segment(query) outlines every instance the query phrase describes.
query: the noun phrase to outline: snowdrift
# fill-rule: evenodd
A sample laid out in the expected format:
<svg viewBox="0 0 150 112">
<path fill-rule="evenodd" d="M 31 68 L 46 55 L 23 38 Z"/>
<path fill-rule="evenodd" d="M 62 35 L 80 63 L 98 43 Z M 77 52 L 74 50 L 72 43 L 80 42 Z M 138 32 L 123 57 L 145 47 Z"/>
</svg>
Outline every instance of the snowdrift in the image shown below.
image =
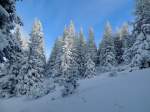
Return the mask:
<svg viewBox="0 0 150 112">
<path fill-rule="evenodd" d="M 0 112 L 150 112 L 150 69 L 145 69 L 145 70 L 130 72 L 132 73 L 124 73 L 126 72 L 118 73 L 114 76 L 116 77 L 111 77 L 110 78 L 108 74 L 102 74 L 92 79 L 91 79 L 80 81 L 80 85 L 78 89 L 75 94 L 69 96 L 64 98 L 61 97 L 60 92 L 61 89 L 58 88 L 55 92 L 36 100 L 30 100 L 26 98 L 23 97 L 19 98 L 14 98 L 6 100 L 1 100 L 0 103 Z"/>
</svg>

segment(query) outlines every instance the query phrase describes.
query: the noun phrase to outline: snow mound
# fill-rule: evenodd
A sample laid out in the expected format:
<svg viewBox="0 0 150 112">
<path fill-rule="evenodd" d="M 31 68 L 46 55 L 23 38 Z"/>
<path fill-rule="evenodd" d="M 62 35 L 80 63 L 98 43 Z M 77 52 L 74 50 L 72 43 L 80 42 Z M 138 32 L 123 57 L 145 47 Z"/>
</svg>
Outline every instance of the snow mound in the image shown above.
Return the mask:
<svg viewBox="0 0 150 112">
<path fill-rule="evenodd" d="M 106 77 L 110 75 L 104 74 L 100 76 L 91 79 L 80 81 L 80 86 L 75 94 L 71 95 L 68 97 L 63 98 L 60 96 L 60 92 L 61 88 L 58 88 L 55 92 L 48 95 L 37 100 L 29 100 L 23 97 L 21 98 L 14 98 L 6 100 L 1 100 L 0 103 L 0 112 L 150 112 L 150 86 L 149 88 L 150 82 L 150 69 L 145 69 L 145 70 L 130 72 L 132 73 L 118 73 L 113 77 Z"/>
</svg>

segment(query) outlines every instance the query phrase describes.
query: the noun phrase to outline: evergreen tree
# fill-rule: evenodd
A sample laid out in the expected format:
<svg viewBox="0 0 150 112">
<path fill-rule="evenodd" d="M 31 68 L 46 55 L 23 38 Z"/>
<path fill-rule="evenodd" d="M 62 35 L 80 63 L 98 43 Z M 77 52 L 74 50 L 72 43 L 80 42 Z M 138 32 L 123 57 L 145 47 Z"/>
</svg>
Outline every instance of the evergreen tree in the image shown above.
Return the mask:
<svg viewBox="0 0 150 112">
<path fill-rule="evenodd" d="M 100 57 L 99 55 L 100 65 L 100 69 L 103 71 L 110 71 L 116 64 L 115 56 L 114 43 L 112 36 L 112 30 L 110 25 L 108 21 L 105 28 L 105 30 L 102 42 L 101 41 L 99 52 L 100 50 Z"/>
<path fill-rule="evenodd" d="M 10 97 L 18 95 L 17 91 L 17 87 L 16 87 L 18 84 L 19 83 L 19 79 L 18 78 L 20 74 L 20 70 L 24 61 L 23 62 L 24 56 L 23 58 L 23 53 L 19 52 L 15 52 L 15 54 L 13 58 L 13 60 L 5 62 L 4 65 L 4 67 L 3 67 L 1 76 L 3 76 L 0 80 L 0 87 L 2 88 L 0 88 L 2 92 L 1 97 Z"/>
<path fill-rule="evenodd" d="M 44 40 L 43 35 L 41 22 L 39 20 L 35 20 L 31 34 L 31 37 L 29 47 L 29 56 L 25 58 L 24 64 L 22 66 L 19 78 L 19 81 L 18 90 L 20 94 L 26 94 L 30 96 L 37 97 L 37 92 L 41 86 L 44 78 L 44 70 L 46 59 L 45 61 L 44 48 Z M 40 90 L 39 92 L 38 91 L 40 97 Z"/>
<path fill-rule="evenodd" d="M 132 55 L 133 51 L 131 49 L 131 48 L 135 41 L 135 38 L 132 38 L 135 36 L 131 35 L 130 35 L 129 31 L 129 27 L 127 23 L 124 23 L 122 27 L 121 28 L 121 35 L 123 47 L 123 54 L 122 59 L 123 57 L 123 63 L 127 65 L 131 63 L 132 58 L 133 54 Z"/>
<path fill-rule="evenodd" d="M 145 36 L 146 33 L 150 33 L 150 6 L 149 8 L 150 4 L 150 1 L 148 0 L 136 0 L 136 3 L 135 16 L 134 29 L 134 33 L 136 33 L 136 35 L 140 34 L 142 31 Z"/>
<path fill-rule="evenodd" d="M 13 57 L 13 55 L 15 55 L 13 51 L 15 50 L 17 53 L 19 48 L 16 44 L 18 42 L 14 41 L 17 39 L 13 36 L 12 35 L 11 30 L 14 29 L 15 25 L 15 24 L 19 24 L 23 25 L 22 24 L 19 17 L 16 14 L 16 1 L 18 0 L 1 0 L 0 3 L 0 44 L 1 42 L 0 47 L 0 63 L 5 61 L 5 59 L 11 60 Z"/>
<path fill-rule="evenodd" d="M 73 42 L 72 38 L 66 37 L 65 37 L 63 41 L 64 41 L 63 44 L 62 48 L 63 50 L 63 55 L 61 56 L 62 64 L 61 62 L 62 70 L 62 76 L 64 88 L 62 95 L 65 96 L 69 94 L 72 94 L 76 88 L 77 84 L 77 78 L 78 72 L 77 63 L 76 63 L 72 53 L 73 43 L 71 42 Z"/>
<path fill-rule="evenodd" d="M 29 41 L 27 37 L 23 37 L 21 33 L 21 26 L 20 25 L 16 25 L 15 31 L 13 35 L 16 37 L 17 42 L 23 51 L 26 52 L 29 50 Z"/>
<path fill-rule="evenodd" d="M 97 50 L 94 38 L 96 38 L 94 36 L 94 32 L 92 28 L 90 28 L 89 31 L 89 35 L 87 43 L 87 53 L 91 55 L 91 58 L 96 65 L 97 62 Z"/>
<path fill-rule="evenodd" d="M 73 93 L 77 86 L 78 70 L 78 65 L 76 61 L 76 51 L 75 47 L 76 49 L 75 44 L 76 44 L 75 40 L 76 36 L 74 26 L 72 22 L 71 22 L 68 28 L 66 26 L 65 28 L 63 36 L 62 40 L 61 38 L 59 53 L 57 55 L 55 65 L 53 71 L 53 73 L 55 81 L 56 82 L 63 86 L 64 86 L 64 88 L 62 92 L 62 96 L 65 96 Z"/>
<path fill-rule="evenodd" d="M 123 61 L 123 56 L 122 58 L 123 54 L 123 43 L 122 36 L 119 30 L 118 30 L 116 34 L 115 33 L 114 42 L 115 56 L 117 62 L 116 62 L 118 65 L 122 63 Z"/>
<path fill-rule="evenodd" d="M 148 0 L 137 0 L 136 2 L 136 6 L 135 15 L 136 19 L 134 23 L 134 33 L 136 33 L 137 39 L 136 37 L 136 41 L 131 49 L 133 52 L 133 54 L 132 63 L 131 63 L 133 67 L 145 68 L 150 67 L 150 51 L 149 53 L 150 45 L 150 41 L 149 43 L 150 37 L 150 8 L 150 1 Z"/>
<path fill-rule="evenodd" d="M 42 69 L 43 68 L 46 62 L 45 56 L 44 53 L 44 36 L 42 30 L 42 25 L 40 21 L 39 20 L 35 20 L 35 23 L 34 23 L 31 35 L 31 40 L 29 41 L 31 41 L 29 45 L 30 50 L 30 54 L 29 56 L 31 60 L 38 60 L 36 61 L 35 61 L 36 67 L 38 63 L 40 68 L 40 65 Z M 39 72 L 40 73 L 43 71 Z"/>
<path fill-rule="evenodd" d="M 18 82 L 18 80 L 17 78 L 19 74 L 19 71 L 21 67 L 23 56 L 22 50 L 18 44 L 16 37 L 11 32 L 14 28 L 15 24 L 22 24 L 19 17 L 16 14 L 15 3 L 16 5 L 16 0 L 1 0 L 0 3 L 0 40 L 0 63 L 3 62 L 3 66 L 1 74 L 0 85 L 0 89 L 1 93 L 0 95 L 3 97 L 9 97 L 14 96 L 17 94 L 16 90 L 16 86 Z"/>
<path fill-rule="evenodd" d="M 51 71 L 52 75 L 51 77 L 53 78 L 55 83 L 57 83 L 61 85 L 60 83 L 61 81 L 60 82 L 61 78 L 60 78 L 62 75 L 61 70 L 62 72 L 61 61 L 62 63 L 61 57 L 63 53 L 62 50 L 63 42 L 63 38 L 62 37 L 57 40 L 59 40 L 58 44 L 59 42 L 58 49 L 58 53 L 57 53 L 53 68 L 52 69 Z M 64 32 L 65 34 L 65 29 Z"/>
<path fill-rule="evenodd" d="M 89 54 L 87 54 L 86 57 L 87 60 L 85 64 L 86 68 L 86 70 L 84 76 L 86 78 L 90 78 L 95 76 L 96 75 L 96 71 L 95 64 L 92 60 Z"/>
<path fill-rule="evenodd" d="M 121 39 L 123 43 L 123 50 L 129 49 L 132 45 L 133 44 L 132 40 L 133 42 L 131 35 L 130 37 L 129 29 L 129 25 L 126 23 L 124 23 L 120 30 Z"/>
<path fill-rule="evenodd" d="M 131 64 L 133 68 L 134 67 L 142 68 L 146 68 L 150 67 L 150 40 L 149 42 L 150 38 L 150 34 L 149 36 L 148 34 L 146 38 L 142 32 L 141 33 L 137 38 L 136 41 L 133 46 L 132 49 L 134 56 Z"/>
<path fill-rule="evenodd" d="M 17 42 L 18 43 L 21 48 L 23 43 L 21 38 L 23 38 L 21 36 L 20 27 L 21 26 L 17 25 L 14 33 L 14 36 L 16 36 Z"/>
<path fill-rule="evenodd" d="M 1 96 L 4 97 L 9 97 L 16 96 L 18 95 L 17 91 L 17 87 L 16 86 L 18 85 L 19 81 L 18 76 L 19 78 L 20 70 L 24 61 L 24 54 L 21 47 L 17 37 L 19 35 L 11 35 L 15 37 L 13 38 L 17 40 L 15 40 L 16 44 L 16 47 L 17 51 L 15 50 L 12 52 L 10 52 L 14 54 L 13 56 L 12 54 L 11 60 L 6 60 L 3 64 L 3 66 L 1 76 L 3 76 L 0 81 L 1 85 L 1 92 L 2 92 Z"/>
<path fill-rule="evenodd" d="M 54 46 L 51 53 L 50 57 L 46 66 L 46 71 L 45 69 L 46 75 L 47 76 L 52 76 L 52 72 L 54 71 L 52 71 L 54 68 L 56 63 L 56 59 L 59 52 L 60 46 L 61 39 L 60 41 L 61 37 L 60 37 L 56 39 L 54 45 Z"/>
<path fill-rule="evenodd" d="M 81 27 L 79 34 L 79 37 L 77 43 L 77 62 L 79 66 L 78 67 L 79 74 L 79 78 L 86 78 L 84 76 L 86 68 L 86 64 L 85 66 L 86 60 L 86 43 L 84 37 L 83 31 Z"/>
</svg>

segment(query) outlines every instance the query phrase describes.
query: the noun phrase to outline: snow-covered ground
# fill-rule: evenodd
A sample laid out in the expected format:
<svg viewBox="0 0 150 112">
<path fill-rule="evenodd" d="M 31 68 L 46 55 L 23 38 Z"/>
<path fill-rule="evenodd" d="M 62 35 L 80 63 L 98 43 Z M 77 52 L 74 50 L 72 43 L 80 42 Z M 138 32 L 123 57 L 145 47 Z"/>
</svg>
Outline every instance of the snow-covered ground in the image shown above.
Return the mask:
<svg viewBox="0 0 150 112">
<path fill-rule="evenodd" d="M 146 70 L 139 71 L 135 71 L 131 73 L 119 73 L 114 77 L 110 77 L 109 78 L 107 74 L 103 74 L 100 76 L 96 77 L 92 79 L 80 81 L 80 85 L 76 93 L 67 97 L 64 98 L 60 97 L 60 91 L 59 89 L 55 92 L 39 99 L 35 100 L 31 100 L 24 98 L 13 98 L 6 100 L 1 100 L 0 103 L 0 112 L 150 112 L 150 69 L 146 69 Z"/>
</svg>

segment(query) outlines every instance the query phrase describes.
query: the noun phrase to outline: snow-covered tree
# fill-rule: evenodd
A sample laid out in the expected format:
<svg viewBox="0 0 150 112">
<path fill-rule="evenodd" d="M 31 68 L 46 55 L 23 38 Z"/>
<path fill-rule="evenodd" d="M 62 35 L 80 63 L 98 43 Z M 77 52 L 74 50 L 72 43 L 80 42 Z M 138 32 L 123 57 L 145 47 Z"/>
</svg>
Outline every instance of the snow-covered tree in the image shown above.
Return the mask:
<svg viewBox="0 0 150 112">
<path fill-rule="evenodd" d="M 134 33 L 135 33 L 137 37 L 135 42 L 132 47 L 131 50 L 133 52 L 132 61 L 131 65 L 134 67 L 145 68 L 150 67 L 150 51 L 149 53 L 150 49 L 150 6 L 149 8 L 150 4 L 150 1 L 148 0 L 136 0 L 136 4 L 135 15 L 136 18 L 134 24 Z"/>
<path fill-rule="evenodd" d="M 7 60 L 4 64 L 3 62 L 4 67 L 3 67 L 1 76 L 2 76 L 0 80 L 0 87 L 1 87 L 0 89 L 2 92 L 1 96 L 4 97 L 9 97 L 16 96 L 18 94 L 17 89 L 16 85 L 17 86 L 19 82 L 18 76 L 19 78 L 20 74 L 20 71 L 22 67 L 24 60 L 24 56 L 22 52 L 23 51 L 18 52 L 14 51 L 15 56 L 14 54 L 13 57 L 10 62 L 10 60 Z"/>
<path fill-rule="evenodd" d="M 87 53 L 91 55 L 91 58 L 96 65 L 97 62 L 97 48 L 95 42 L 95 41 L 94 37 L 95 39 L 94 34 L 93 28 L 90 28 L 89 30 L 89 34 L 87 44 Z"/>
<path fill-rule="evenodd" d="M 42 25 L 40 21 L 39 20 L 35 20 L 35 22 L 33 26 L 32 32 L 31 33 L 31 37 L 30 41 L 31 41 L 29 45 L 30 52 L 29 50 L 29 56 L 31 60 L 35 61 L 35 65 L 38 67 L 41 67 L 43 69 L 43 68 L 45 65 L 46 61 L 44 51 L 44 35 L 42 31 Z M 38 73 L 40 73 L 44 70 L 41 70 L 42 71 Z"/>
<path fill-rule="evenodd" d="M 26 52 L 29 50 L 29 39 L 27 37 L 23 37 L 22 33 L 21 32 L 21 26 L 20 25 L 16 25 L 14 34 L 12 34 L 16 37 L 17 41 L 17 42 L 23 51 Z"/>
<path fill-rule="evenodd" d="M 132 61 L 131 65 L 133 66 L 131 67 L 146 68 L 150 67 L 150 35 L 146 35 L 146 38 L 142 32 L 141 33 L 137 38 L 136 41 L 133 46 L 132 49 L 134 55 Z"/>
<path fill-rule="evenodd" d="M 112 36 L 113 38 L 112 34 L 112 30 L 109 22 L 107 22 L 104 33 L 103 39 L 101 43 L 100 44 L 100 50 L 99 48 L 100 55 L 99 55 L 100 69 L 103 71 L 109 71 L 116 65 L 115 54 L 114 46 L 114 42 Z"/>
<path fill-rule="evenodd" d="M 51 71 L 49 68 L 45 68 L 48 70 L 47 74 L 50 70 L 50 73 L 53 75 L 51 77 L 53 78 L 55 83 L 59 83 L 60 85 L 60 79 L 62 78 L 60 78 L 62 75 L 61 70 L 62 72 L 62 68 L 61 63 L 62 62 L 61 57 L 63 53 L 62 50 L 63 43 L 63 39 L 61 38 L 59 38 L 59 42 L 58 53 L 56 56 L 56 57 L 53 68 L 52 69 Z"/>
<path fill-rule="evenodd" d="M 129 25 L 126 23 L 125 22 L 121 28 L 121 36 L 123 47 L 122 45 L 123 49 L 123 53 L 122 60 L 123 58 L 123 63 L 127 65 L 131 63 L 132 58 L 133 54 L 132 55 L 133 51 L 131 49 L 132 45 L 134 44 L 135 40 L 134 36 L 130 34 L 129 29 Z"/>
<path fill-rule="evenodd" d="M 78 69 L 78 65 L 76 61 L 75 50 L 76 52 L 75 48 L 76 44 L 75 40 L 76 36 L 74 26 L 72 22 L 71 22 L 69 26 L 70 27 L 65 27 L 64 33 L 62 38 L 61 39 L 59 53 L 57 55 L 55 65 L 53 71 L 53 73 L 55 81 L 59 83 L 60 85 L 64 86 L 64 88 L 62 92 L 62 96 L 67 96 L 65 95 L 71 94 L 73 93 L 77 86 L 77 81 Z"/>
<path fill-rule="evenodd" d="M 17 45 L 16 44 L 16 40 L 14 36 L 12 36 L 11 30 L 14 29 L 16 23 L 21 24 L 20 18 L 16 15 L 16 9 L 15 4 L 16 6 L 16 0 L 1 0 L 0 3 L 0 44 L 1 42 L 0 47 L 0 62 L 4 62 L 5 61 L 4 59 L 6 58 L 10 60 L 11 60 L 12 56 L 13 55 L 14 55 L 12 51 L 16 50 L 17 51 L 19 49 Z"/>
<path fill-rule="evenodd" d="M 114 38 L 114 44 L 115 54 L 116 62 L 118 65 L 122 63 L 123 61 L 123 56 L 122 58 L 123 54 L 123 43 L 122 36 L 120 30 L 118 30 L 115 35 Z"/>
<path fill-rule="evenodd" d="M 70 24 L 68 28 L 68 32 L 67 32 L 70 37 L 71 38 L 75 38 L 76 37 L 76 33 L 74 24 L 72 20 L 71 19 Z"/>
<path fill-rule="evenodd" d="M 79 78 L 86 78 L 84 76 L 86 68 L 86 64 L 85 66 L 86 60 L 86 43 L 84 37 L 83 31 L 81 27 L 79 34 L 79 37 L 77 41 L 77 45 L 76 43 L 77 47 L 76 46 L 77 54 L 77 58 L 78 68 L 79 74 Z"/>
<path fill-rule="evenodd" d="M 16 0 L 1 0 L 0 3 L 0 44 L 0 62 L 3 62 L 3 66 L 4 66 L 1 73 L 0 86 L 1 96 L 6 97 L 14 96 L 17 94 L 16 91 L 16 85 L 18 82 L 17 76 L 19 75 L 19 71 L 22 63 L 23 55 L 22 51 L 19 45 L 18 44 L 16 37 L 12 34 L 11 30 L 13 30 L 15 26 L 15 24 L 21 24 L 20 19 L 16 14 L 16 10 L 15 3 L 16 5 Z"/>
<path fill-rule="evenodd" d="M 78 72 L 77 63 L 76 63 L 72 53 L 73 43 L 74 45 L 73 40 L 73 39 L 68 36 L 70 35 L 66 36 L 63 40 L 63 44 L 62 48 L 63 54 L 61 57 L 62 62 L 61 63 L 62 69 L 61 73 L 62 71 L 62 79 L 64 87 L 64 89 L 62 95 L 65 96 L 69 94 L 72 94 L 76 88 L 77 84 L 77 78 Z"/>
<path fill-rule="evenodd" d="M 96 71 L 95 64 L 91 58 L 89 54 L 86 55 L 86 60 L 87 60 L 85 64 L 86 70 L 84 76 L 84 78 L 91 78 L 95 76 L 96 75 Z"/>
<path fill-rule="evenodd" d="M 15 28 L 14 36 L 16 36 L 17 42 L 18 43 L 21 48 L 23 43 L 21 38 L 23 37 L 21 37 L 20 26 L 18 25 L 16 25 L 16 30 Z"/>
<path fill-rule="evenodd" d="M 54 67 L 55 67 L 57 55 L 58 55 L 60 47 L 61 47 L 60 44 L 61 46 L 60 41 L 61 43 L 61 37 L 60 37 L 55 40 L 54 47 L 53 46 L 52 51 L 48 61 L 46 65 L 46 71 L 45 69 L 46 74 L 45 72 L 46 76 L 51 76 L 53 72 Z"/>
<path fill-rule="evenodd" d="M 150 1 L 148 0 L 136 0 L 135 16 L 134 29 L 134 33 L 136 33 L 136 35 L 140 34 L 142 31 L 145 36 L 145 33 L 150 33 L 150 6 L 149 8 L 150 4 Z"/>
<path fill-rule="evenodd" d="M 133 43 L 132 37 L 131 36 L 129 32 L 129 25 L 126 23 L 124 23 L 122 27 L 121 26 L 120 31 L 121 39 L 123 43 L 123 50 L 125 50 L 131 47 Z"/>
<path fill-rule="evenodd" d="M 22 66 L 19 78 L 18 92 L 19 90 L 20 94 L 27 94 L 31 96 L 34 95 L 32 96 L 36 95 L 32 93 L 36 93 L 37 89 L 39 90 L 39 86 L 40 88 L 44 78 L 44 69 L 46 61 L 45 59 L 44 50 L 44 39 L 42 30 L 42 26 L 40 21 L 36 19 L 34 23 L 33 28 L 31 34 L 30 42 L 29 47 L 29 56 L 25 58 L 24 64 Z"/>
</svg>

